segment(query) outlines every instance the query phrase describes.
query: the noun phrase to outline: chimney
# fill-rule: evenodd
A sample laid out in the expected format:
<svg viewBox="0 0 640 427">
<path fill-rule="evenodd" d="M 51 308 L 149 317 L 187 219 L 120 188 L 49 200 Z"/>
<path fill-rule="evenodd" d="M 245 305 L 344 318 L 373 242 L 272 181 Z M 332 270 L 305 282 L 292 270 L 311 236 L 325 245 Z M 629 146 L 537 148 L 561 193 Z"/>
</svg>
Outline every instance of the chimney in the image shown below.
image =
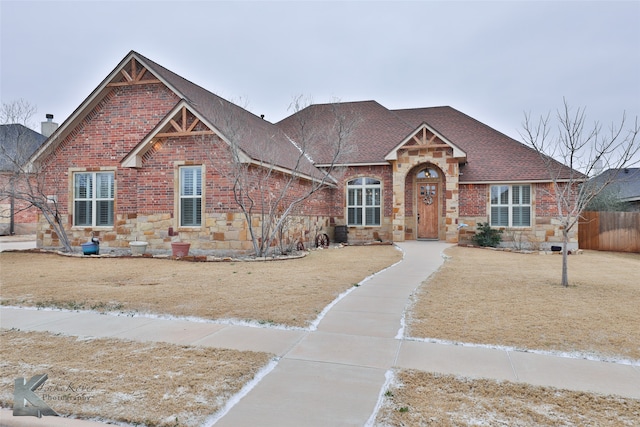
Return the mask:
<svg viewBox="0 0 640 427">
<path fill-rule="evenodd" d="M 52 114 L 46 114 L 46 117 L 47 121 L 43 122 L 41 122 L 41 134 L 48 138 L 48 137 L 52 135 L 58 127 L 58 123 L 53 122 L 54 115 Z"/>
<path fill-rule="evenodd" d="M 599 160 L 596 160 L 593 166 L 593 170 L 595 174 L 594 176 L 596 176 L 600 175 L 603 171 L 603 163 L 601 159 L 597 159 Z"/>
</svg>

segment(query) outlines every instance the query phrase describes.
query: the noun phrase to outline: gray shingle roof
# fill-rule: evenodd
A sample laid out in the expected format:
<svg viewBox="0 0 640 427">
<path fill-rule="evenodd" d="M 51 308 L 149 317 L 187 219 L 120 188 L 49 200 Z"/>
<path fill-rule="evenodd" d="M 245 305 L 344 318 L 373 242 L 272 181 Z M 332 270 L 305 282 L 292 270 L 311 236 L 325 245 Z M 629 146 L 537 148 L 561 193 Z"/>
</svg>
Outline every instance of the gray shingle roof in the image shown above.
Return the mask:
<svg viewBox="0 0 640 427">
<path fill-rule="evenodd" d="M 24 165 L 32 154 L 44 143 L 47 138 L 43 135 L 21 124 L 7 124 L 5 125 L 0 125 L 0 171 L 13 171 L 17 169 L 16 161 L 19 165 Z"/>
<path fill-rule="evenodd" d="M 624 201 L 633 201 L 640 200 L 640 168 L 627 168 L 623 169 L 610 169 L 603 172 L 592 180 L 596 183 L 603 182 L 611 182 L 610 186 L 617 194 L 620 199 Z"/>
</svg>

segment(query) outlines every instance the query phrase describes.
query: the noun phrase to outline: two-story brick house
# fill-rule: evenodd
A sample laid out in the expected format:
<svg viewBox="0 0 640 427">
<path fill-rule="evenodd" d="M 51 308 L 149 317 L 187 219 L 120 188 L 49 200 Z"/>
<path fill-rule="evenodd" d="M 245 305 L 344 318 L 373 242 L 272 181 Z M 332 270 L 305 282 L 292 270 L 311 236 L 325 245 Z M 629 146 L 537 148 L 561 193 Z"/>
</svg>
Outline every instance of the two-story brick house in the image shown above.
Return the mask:
<svg viewBox="0 0 640 427">
<path fill-rule="evenodd" d="M 459 242 L 462 222 L 470 226 L 461 232 L 473 234 L 477 222 L 490 222 L 493 226 L 517 230 L 539 244 L 545 245 L 561 241 L 561 232 L 555 222 L 551 180 L 537 152 L 451 107 L 390 110 L 374 101 L 312 105 L 275 124 L 255 115 L 194 84 L 132 50 L 31 158 L 45 170 L 49 185 L 61 206 L 74 246 L 86 241 L 92 233 L 97 233 L 105 246 L 124 247 L 134 239 L 147 241 L 152 249 L 168 249 L 173 233 L 192 243 L 193 249 L 251 250 L 246 221 L 236 202 L 233 191 L 234 183 L 229 169 L 239 161 L 253 168 L 270 167 L 273 171 L 271 185 L 278 187 L 288 174 L 295 173 L 297 178 L 289 190 L 293 195 L 324 179 L 326 186 L 296 208 L 293 234 L 306 239 L 305 228 L 330 233 L 337 224 L 348 228 L 350 242 L 432 239 Z M 336 116 L 350 127 L 341 137 L 349 148 L 334 159 Z M 56 237 L 41 220 L 37 243 L 42 246 L 56 246 Z M 330 165 L 339 164 L 341 172 L 327 180 L 324 171 Z M 576 171 L 558 165 L 567 178 Z M 302 143 L 309 151 L 300 156 Z"/>
</svg>

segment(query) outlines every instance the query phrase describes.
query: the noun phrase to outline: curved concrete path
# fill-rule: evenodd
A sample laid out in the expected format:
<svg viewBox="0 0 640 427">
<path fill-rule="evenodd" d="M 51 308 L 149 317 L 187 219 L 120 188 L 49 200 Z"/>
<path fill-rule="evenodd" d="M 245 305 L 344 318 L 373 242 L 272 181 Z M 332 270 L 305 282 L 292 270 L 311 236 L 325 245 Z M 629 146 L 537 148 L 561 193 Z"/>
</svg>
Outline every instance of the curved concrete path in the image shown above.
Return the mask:
<svg viewBox="0 0 640 427">
<path fill-rule="evenodd" d="M 617 395 L 640 399 L 640 366 L 601 362 L 492 348 L 441 344 L 402 339 L 402 318 L 410 296 L 417 287 L 443 263 L 442 252 L 448 245 L 441 242 L 404 242 L 399 245 L 406 253 L 402 262 L 370 278 L 332 306 L 313 330 L 266 329 L 232 325 L 139 317 L 109 316 L 93 313 L 0 308 L 2 328 L 56 332 L 74 336 L 87 336 L 145 340 L 270 352 L 278 356 L 278 363 L 236 404 L 211 422 L 217 426 L 363 426 L 369 422 L 385 383 L 385 373 L 394 367 L 415 369 L 474 377 L 492 378 L 568 389 Z M 14 417 L 6 410 L 0 412 L 2 425 L 67 425 L 80 427 L 98 424 L 65 419 L 48 417 L 41 420 L 31 417 Z"/>
</svg>

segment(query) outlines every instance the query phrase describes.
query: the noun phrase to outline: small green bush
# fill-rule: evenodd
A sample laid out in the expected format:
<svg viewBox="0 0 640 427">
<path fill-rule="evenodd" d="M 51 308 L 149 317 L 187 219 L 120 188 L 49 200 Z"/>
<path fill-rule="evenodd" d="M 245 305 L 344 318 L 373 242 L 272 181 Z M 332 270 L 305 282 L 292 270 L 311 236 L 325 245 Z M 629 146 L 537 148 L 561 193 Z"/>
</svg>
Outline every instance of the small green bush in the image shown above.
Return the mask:
<svg viewBox="0 0 640 427">
<path fill-rule="evenodd" d="M 500 243 L 502 239 L 501 234 L 502 236 L 503 231 L 498 229 L 493 229 L 488 222 L 486 223 L 478 223 L 477 228 L 477 232 L 472 238 L 473 242 L 479 246 L 488 247 L 497 247 Z"/>
</svg>

